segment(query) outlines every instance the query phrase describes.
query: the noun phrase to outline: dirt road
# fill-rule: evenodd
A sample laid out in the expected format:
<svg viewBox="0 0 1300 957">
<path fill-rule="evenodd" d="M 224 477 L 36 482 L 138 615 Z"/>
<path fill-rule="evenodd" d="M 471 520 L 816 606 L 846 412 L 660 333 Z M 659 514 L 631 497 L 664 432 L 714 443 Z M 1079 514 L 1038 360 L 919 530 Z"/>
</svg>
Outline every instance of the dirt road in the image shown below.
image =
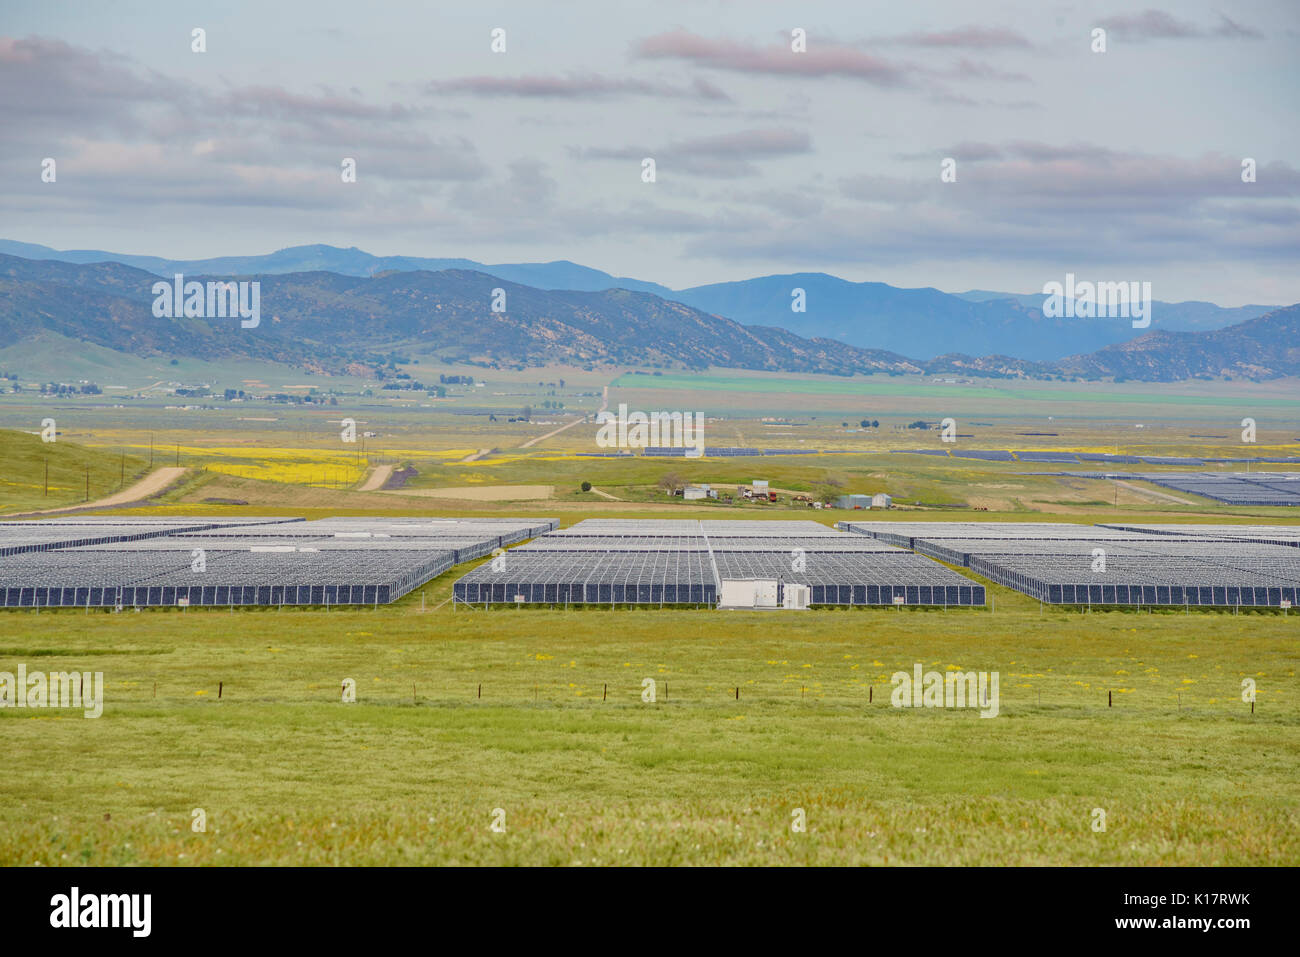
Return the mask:
<svg viewBox="0 0 1300 957">
<path fill-rule="evenodd" d="M 554 486 L 546 485 L 512 485 L 510 486 L 464 486 L 452 487 L 387 490 L 385 494 L 444 499 L 493 502 L 498 501 L 519 501 L 548 499 L 554 496 Z"/>
<path fill-rule="evenodd" d="M 393 466 L 390 464 L 375 467 L 367 477 L 364 483 L 359 490 L 365 492 L 381 490 L 391 477 L 393 472 Z"/>
<path fill-rule="evenodd" d="M 523 448 L 528 448 L 539 442 L 552 437 L 586 420 L 584 416 L 575 419 L 552 431 L 543 435 L 524 442 L 520 447 Z M 597 413 L 604 412 L 608 407 L 608 386 L 604 386 L 602 396 L 602 405 Z"/>
<path fill-rule="evenodd" d="M 1136 486 L 1129 482 L 1121 480 L 1112 480 L 1118 485 L 1140 496 L 1144 496 L 1157 501 L 1163 501 L 1171 503 L 1195 506 L 1196 502 L 1161 492 Z"/>
<path fill-rule="evenodd" d="M 40 515 L 53 514 L 131 504 L 148 498 L 161 492 L 179 480 L 188 470 L 184 467 L 161 467 L 150 473 L 132 485 L 112 495 L 89 502 L 31 513 Z"/>
</svg>

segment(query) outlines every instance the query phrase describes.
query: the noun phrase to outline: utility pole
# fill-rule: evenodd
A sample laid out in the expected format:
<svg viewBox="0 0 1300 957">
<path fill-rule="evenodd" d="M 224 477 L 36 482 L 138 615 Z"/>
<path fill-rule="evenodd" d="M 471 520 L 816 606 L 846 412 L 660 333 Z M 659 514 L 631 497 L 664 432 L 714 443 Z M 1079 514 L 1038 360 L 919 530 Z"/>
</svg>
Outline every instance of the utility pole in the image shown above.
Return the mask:
<svg viewBox="0 0 1300 957">
<path fill-rule="evenodd" d="M 48 497 L 48 455 L 44 462 L 44 493 L 45 497 Z"/>
<path fill-rule="evenodd" d="M 149 466 L 152 471 L 154 460 L 154 437 L 152 431 L 150 434 L 150 459 Z"/>
<path fill-rule="evenodd" d="M 88 501 L 89 497 L 89 467 L 87 464 L 85 471 L 85 501 Z"/>
</svg>

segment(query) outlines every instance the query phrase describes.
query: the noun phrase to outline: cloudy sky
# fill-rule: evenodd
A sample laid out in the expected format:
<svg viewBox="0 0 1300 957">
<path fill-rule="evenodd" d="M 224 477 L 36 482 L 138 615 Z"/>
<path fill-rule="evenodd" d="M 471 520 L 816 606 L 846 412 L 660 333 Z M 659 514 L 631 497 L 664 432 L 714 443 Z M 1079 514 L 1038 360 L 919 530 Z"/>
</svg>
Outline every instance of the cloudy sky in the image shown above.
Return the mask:
<svg viewBox="0 0 1300 957">
<path fill-rule="evenodd" d="M 359 247 L 380 255 L 462 256 L 486 262 L 567 260 L 679 288 L 776 272 L 817 271 L 899 285 L 1032 291 L 1070 271 L 1082 278 L 1151 281 L 1158 300 L 1207 299 L 1226 305 L 1300 302 L 1300 4 L 1294 0 L 1022 2 L 633 2 L 349 2 L 67 3 L 56 0 L 3 0 L 0 24 L 0 239 L 186 258 L 259 253 L 307 242 Z M 356 158 L 357 182 L 341 182 L 342 158 Z M 57 182 L 41 182 L 43 158 L 56 158 Z M 206 53 L 191 51 L 193 28 L 206 30 Z M 655 158 L 657 181 L 642 182 L 643 158 Z M 956 160 L 956 182 L 941 182 L 941 162 Z M 1243 159 L 1256 161 L 1257 182 L 1242 182 Z M 794 29 L 806 31 L 806 53 L 791 50 Z M 1106 53 L 1092 52 L 1095 29 L 1106 30 Z M 493 29 L 505 30 L 505 53 L 492 52 Z"/>
</svg>

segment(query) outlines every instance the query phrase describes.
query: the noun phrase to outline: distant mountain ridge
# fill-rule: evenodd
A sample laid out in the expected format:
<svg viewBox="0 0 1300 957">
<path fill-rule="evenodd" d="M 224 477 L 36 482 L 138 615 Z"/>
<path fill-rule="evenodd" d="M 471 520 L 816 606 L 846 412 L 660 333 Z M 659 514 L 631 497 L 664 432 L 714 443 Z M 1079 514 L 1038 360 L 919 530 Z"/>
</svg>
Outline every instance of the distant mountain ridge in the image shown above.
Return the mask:
<svg viewBox="0 0 1300 957">
<path fill-rule="evenodd" d="M 317 272 L 240 276 L 261 283 L 262 316 L 259 327 L 244 330 L 236 319 L 158 319 L 152 314 L 154 273 L 110 261 L 83 265 L 0 255 L 0 348 L 46 331 L 134 355 L 268 359 L 319 372 L 375 370 L 395 355 L 423 352 L 510 365 L 627 363 L 696 368 L 712 366 L 850 375 L 868 370 L 919 372 L 921 367 L 901 356 L 800 337 L 784 330 L 747 327 L 647 293 L 616 289 L 594 292 L 539 290 L 469 270 L 390 272 L 369 278 Z M 506 291 L 506 312 L 491 311 L 494 288 Z M 189 273 L 186 281 L 233 278 Z"/>
<path fill-rule="evenodd" d="M 43 246 L 0 239 L 0 252 L 25 258 L 87 264 L 111 260 L 167 277 L 177 272 L 225 277 L 323 271 L 366 278 L 390 272 L 470 270 L 541 290 L 595 292 L 621 288 L 650 294 L 751 326 L 778 327 L 809 339 L 829 338 L 862 348 L 894 352 L 927 360 L 949 353 L 1010 355 L 1026 361 L 1047 361 L 1084 353 L 1141 336 L 1127 320 L 1046 319 L 1041 312 L 1042 295 L 1003 293 L 975 290 L 953 295 L 934 288 L 905 289 L 878 282 L 852 282 L 822 273 L 778 275 L 674 290 L 658 283 L 616 276 L 571 262 L 485 264 L 462 258 L 379 257 L 359 249 L 317 245 L 292 247 L 265 255 L 179 260 L 88 250 L 59 251 Z M 1219 328 L 1262 315 L 1278 307 L 1258 305 L 1227 308 L 1204 302 L 1153 303 L 1153 329 L 1187 331 Z M 804 289 L 806 312 L 792 312 L 792 290 Z"/>
<path fill-rule="evenodd" d="M 367 278 L 322 271 L 237 276 L 261 283 L 262 322 L 256 329 L 245 329 L 234 319 L 159 319 L 151 311 L 158 274 L 114 262 L 74 264 L 52 259 L 36 260 L 0 254 L 0 349 L 48 334 L 136 356 L 186 356 L 209 360 L 241 358 L 281 362 L 318 373 L 377 372 L 397 356 L 421 353 L 519 367 L 549 364 L 618 365 L 700 369 L 710 367 L 844 375 L 878 372 L 1010 377 L 1120 377 L 1158 381 L 1224 375 L 1264 379 L 1300 375 L 1300 305 L 1283 308 L 1226 329 L 1192 333 L 1157 330 L 1137 339 L 1054 361 L 1038 361 L 1000 354 L 973 356 L 954 349 L 928 359 L 913 359 L 893 350 L 858 347 L 821 335 L 803 336 L 775 326 L 747 325 L 649 293 L 618 288 L 595 291 L 537 289 L 472 270 L 388 271 Z M 506 311 L 494 313 L 490 306 L 496 288 L 506 292 Z M 231 272 L 210 276 L 189 272 L 186 280 L 235 279 Z"/>
</svg>

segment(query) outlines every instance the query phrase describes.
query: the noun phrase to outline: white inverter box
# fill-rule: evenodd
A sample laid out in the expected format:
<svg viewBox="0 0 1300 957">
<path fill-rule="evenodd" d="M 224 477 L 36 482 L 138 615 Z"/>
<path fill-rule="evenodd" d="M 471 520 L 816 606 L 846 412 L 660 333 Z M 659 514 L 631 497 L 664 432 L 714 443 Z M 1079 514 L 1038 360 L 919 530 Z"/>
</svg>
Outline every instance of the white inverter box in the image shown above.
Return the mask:
<svg viewBox="0 0 1300 957">
<path fill-rule="evenodd" d="M 720 581 L 720 607 L 729 608 L 778 608 L 777 598 L 778 584 L 776 580 L 751 579 L 729 580 Z"/>
<path fill-rule="evenodd" d="M 786 583 L 783 590 L 783 608 L 790 610 L 806 610 L 809 606 L 811 591 L 810 586 L 804 584 Z"/>
</svg>

